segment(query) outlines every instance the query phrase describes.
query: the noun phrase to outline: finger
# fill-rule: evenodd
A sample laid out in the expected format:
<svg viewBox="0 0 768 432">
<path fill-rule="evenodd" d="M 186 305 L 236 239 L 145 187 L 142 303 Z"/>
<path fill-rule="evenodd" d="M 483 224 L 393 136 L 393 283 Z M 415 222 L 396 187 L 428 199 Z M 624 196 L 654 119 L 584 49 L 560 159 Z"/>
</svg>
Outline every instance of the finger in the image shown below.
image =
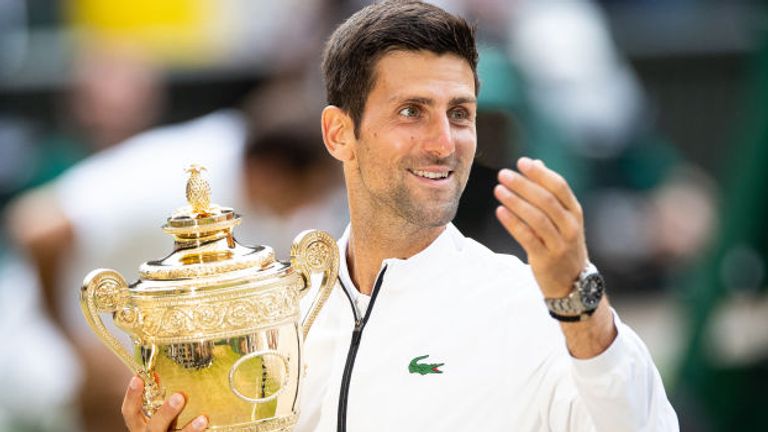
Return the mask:
<svg viewBox="0 0 768 432">
<path fill-rule="evenodd" d="M 497 185 L 494 190 L 495 197 L 509 210 L 529 227 L 542 241 L 545 246 L 549 249 L 556 248 L 562 241 L 559 233 L 552 222 L 543 211 L 535 207 L 530 203 L 507 188 L 502 185 Z"/>
<path fill-rule="evenodd" d="M 194 432 L 203 431 L 208 425 L 208 420 L 206 416 L 201 415 L 197 417 L 191 421 L 186 425 L 184 427 L 181 432 Z"/>
<path fill-rule="evenodd" d="M 527 157 L 523 157 L 518 160 L 518 167 L 522 174 L 539 184 L 555 195 L 565 208 L 574 212 L 581 221 L 581 207 L 566 180 L 558 173 L 546 167 L 542 161 L 538 160 L 534 161 Z"/>
<path fill-rule="evenodd" d="M 170 426 L 174 423 L 185 404 L 185 397 L 180 393 L 174 393 L 152 416 L 148 424 L 148 430 L 151 432 L 164 432 L 168 430 Z"/>
<path fill-rule="evenodd" d="M 500 222 L 505 228 L 526 251 L 528 255 L 536 254 L 536 255 L 544 253 L 546 249 L 544 245 L 532 230 L 521 220 L 516 216 L 507 208 L 503 206 L 499 206 L 496 210 L 496 215 Z"/>
<path fill-rule="evenodd" d="M 530 203 L 544 212 L 564 238 L 569 239 L 575 238 L 579 231 L 579 225 L 574 215 L 572 215 L 552 193 L 543 187 L 529 179 L 509 169 L 502 169 L 498 175 L 499 182 Z"/>
<path fill-rule="evenodd" d="M 133 376 L 130 381 L 121 407 L 121 412 L 127 427 L 131 432 L 142 431 L 146 428 L 146 418 L 143 413 L 142 408 L 142 403 L 143 381 L 137 376 Z"/>
</svg>

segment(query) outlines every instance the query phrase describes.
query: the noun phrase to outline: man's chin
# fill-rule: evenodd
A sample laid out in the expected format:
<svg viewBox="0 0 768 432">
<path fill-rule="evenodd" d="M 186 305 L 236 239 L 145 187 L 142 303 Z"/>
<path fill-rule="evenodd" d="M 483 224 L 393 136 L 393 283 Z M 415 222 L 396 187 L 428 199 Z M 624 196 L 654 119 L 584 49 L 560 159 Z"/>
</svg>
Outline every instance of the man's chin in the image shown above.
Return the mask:
<svg viewBox="0 0 768 432">
<path fill-rule="evenodd" d="M 408 191 L 410 192 L 400 194 L 393 202 L 393 208 L 406 220 L 412 225 L 427 228 L 434 228 L 444 226 L 451 222 L 457 214 L 459 201 L 459 197 L 457 193 L 430 193 L 424 194 L 423 191 Z"/>
<path fill-rule="evenodd" d="M 434 209 L 430 212 L 418 211 L 410 215 L 409 219 L 412 224 L 425 227 L 434 228 L 445 226 L 455 218 L 457 211 L 457 206 L 453 205 L 440 209 Z"/>
</svg>

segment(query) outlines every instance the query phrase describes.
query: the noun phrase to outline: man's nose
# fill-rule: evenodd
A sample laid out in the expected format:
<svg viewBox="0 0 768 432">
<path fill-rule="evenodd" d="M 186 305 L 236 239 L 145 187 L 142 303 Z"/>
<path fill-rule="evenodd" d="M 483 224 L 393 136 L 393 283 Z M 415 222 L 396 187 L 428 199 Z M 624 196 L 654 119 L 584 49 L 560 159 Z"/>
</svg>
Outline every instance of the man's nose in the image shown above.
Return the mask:
<svg viewBox="0 0 768 432">
<path fill-rule="evenodd" d="M 432 121 L 430 125 L 430 131 L 427 139 L 424 145 L 425 151 L 441 158 L 451 155 L 455 150 L 455 146 L 452 133 L 451 124 L 449 120 L 446 116 L 439 116 Z"/>
</svg>

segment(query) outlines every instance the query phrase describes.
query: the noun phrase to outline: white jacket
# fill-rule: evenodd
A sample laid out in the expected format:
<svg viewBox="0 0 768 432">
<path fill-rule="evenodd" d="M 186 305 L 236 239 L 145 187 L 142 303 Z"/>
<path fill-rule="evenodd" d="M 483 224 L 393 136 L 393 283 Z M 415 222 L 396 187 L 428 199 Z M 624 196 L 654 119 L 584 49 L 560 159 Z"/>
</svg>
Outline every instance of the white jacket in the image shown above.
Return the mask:
<svg viewBox="0 0 768 432">
<path fill-rule="evenodd" d="M 558 323 L 549 316 L 530 268 L 513 256 L 496 254 L 460 233 L 452 224 L 428 248 L 407 260 L 385 259 L 381 285 L 370 301 L 367 320 L 361 334 L 348 385 L 346 430 L 351 432 L 398 431 L 677 431 L 677 417 L 666 397 L 661 379 L 642 340 L 614 314 L 619 336 L 605 352 L 590 360 L 575 360 L 569 355 Z M 345 259 L 341 259 L 340 277 L 350 294 L 338 283 L 305 342 L 307 373 L 302 392 L 301 413 L 296 431 L 336 431 L 340 392 L 356 322 L 352 298 L 359 296 L 348 275 Z M 341 256 L 345 256 L 348 230 L 339 241 Z"/>
</svg>

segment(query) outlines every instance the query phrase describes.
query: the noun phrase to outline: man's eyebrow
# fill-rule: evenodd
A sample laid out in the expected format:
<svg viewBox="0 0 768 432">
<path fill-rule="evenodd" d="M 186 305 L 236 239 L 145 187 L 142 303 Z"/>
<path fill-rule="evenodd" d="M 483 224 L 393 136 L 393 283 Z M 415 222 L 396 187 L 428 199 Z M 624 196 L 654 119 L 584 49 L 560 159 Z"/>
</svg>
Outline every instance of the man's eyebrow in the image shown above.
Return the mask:
<svg viewBox="0 0 768 432">
<path fill-rule="evenodd" d="M 399 96 L 396 95 L 390 98 L 390 102 L 398 102 L 429 106 L 436 104 L 433 99 L 425 97 L 410 97 L 400 100 Z M 449 101 L 449 105 L 472 104 L 477 104 L 477 99 L 473 96 L 462 96 L 458 97 L 454 97 Z"/>
<path fill-rule="evenodd" d="M 471 104 L 477 104 L 477 100 L 476 97 L 472 96 L 473 97 L 455 97 L 450 100 L 450 105 Z"/>
<path fill-rule="evenodd" d="M 399 95 L 394 95 L 388 100 L 391 102 L 405 103 L 412 104 L 421 105 L 425 105 L 429 106 L 435 103 L 433 99 L 425 97 L 411 97 L 403 98 Z"/>
</svg>

